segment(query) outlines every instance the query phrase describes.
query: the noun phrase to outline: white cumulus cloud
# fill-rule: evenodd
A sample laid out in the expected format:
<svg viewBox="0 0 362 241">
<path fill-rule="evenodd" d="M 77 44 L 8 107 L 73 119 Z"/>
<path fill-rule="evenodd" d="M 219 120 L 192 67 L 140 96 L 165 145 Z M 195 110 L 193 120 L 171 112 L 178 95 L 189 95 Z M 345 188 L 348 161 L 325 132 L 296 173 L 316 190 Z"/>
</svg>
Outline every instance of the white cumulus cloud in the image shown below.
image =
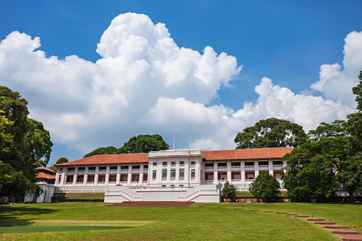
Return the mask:
<svg viewBox="0 0 362 241">
<path fill-rule="evenodd" d="M 361 58 L 362 54 L 361 33 L 354 32 L 347 36 L 343 69 L 338 65 L 322 65 L 321 70 L 321 80 L 310 87 L 321 92 L 321 96 L 298 94 L 287 88 L 276 85 L 266 77 L 254 88 L 258 96 L 257 101 L 241 104 L 241 109 L 235 110 L 222 105 L 210 105 L 211 101 L 217 97 L 218 91 L 222 86 L 230 84 L 233 78 L 239 74 L 241 67 L 236 58 L 225 53 L 216 53 L 212 47 L 207 46 L 200 52 L 189 48 L 178 46 L 164 23 L 155 23 L 146 15 L 131 13 L 116 16 L 101 37 L 96 50 L 101 58 L 95 62 L 86 60 L 74 55 L 60 59 L 55 56 L 47 56 L 41 48 L 40 38 L 14 31 L 0 42 L 0 83 L 19 91 L 29 100 L 31 115 L 43 122 L 51 132 L 54 142 L 85 151 L 97 146 L 112 145 L 119 145 L 133 135 L 141 133 L 159 133 L 169 138 L 176 136 L 177 147 L 188 146 L 206 148 L 232 147 L 235 133 L 263 118 L 272 117 L 284 118 L 302 124 L 306 130 L 316 127 L 321 121 L 330 121 L 343 118 L 354 109 L 354 103 L 342 93 L 341 87 L 350 89 L 356 80 L 356 73 L 362 66 Z"/>
</svg>

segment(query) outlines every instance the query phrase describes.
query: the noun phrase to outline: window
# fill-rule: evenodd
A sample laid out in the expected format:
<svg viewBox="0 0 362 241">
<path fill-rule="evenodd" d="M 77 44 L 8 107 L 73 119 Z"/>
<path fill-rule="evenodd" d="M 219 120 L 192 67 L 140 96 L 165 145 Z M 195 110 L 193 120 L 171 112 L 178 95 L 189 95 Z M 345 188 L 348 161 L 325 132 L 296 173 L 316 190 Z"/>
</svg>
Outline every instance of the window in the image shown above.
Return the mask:
<svg viewBox="0 0 362 241">
<path fill-rule="evenodd" d="M 87 183 L 90 183 L 88 184 L 92 183 L 93 185 L 94 181 L 94 174 L 88 174 L 87 179 Z"/>
<path fill-rule="evenodd" d="M 195 179 L 196 173 L 195 169 L 191 169 L 191 178 L 192 180 Z"/>
<path fill-rule="evenodd" d="M 175 160 L 174 162 L 173 160 L 171 163 L 171 166 L 175 166 L 176 164 Z"/>
<path fill-rule="evenodd" d="M 241 179 L 241 173 L 239 172 L 232 172 L 231 175 L 231 179 L 234 181 L 240 181 Z"/>
<path fill-rule="evenodd" d="M 245 167 L 254 167 L 254 162 L 246 162 L 245 165 Z"/>
<path fill-rule="evenodd" d="M 166 180 L 167 178 L 167 169 L 162 169 L 162 180 Z"/>
<path fill-rule="evenodd" d="M 239 168 L 240 166 L 240 162 L 231 162 L 231 166 L 234 168 Z"/>
<path fill-rule="evenodd" d="M 132 170 L 139 170 L 140 169 L 140 165 L 134 165 L 133 167 L 132 165 Z"/>
<path fill-rule="evenodd" d="M 212 163 L 205 163 L 205 168 L 213 168 L 214 166 L 214 164 Z"/>
<path fill-rule="evenodd" d="M 255 172 L 253 171 L 246 171 L 245 174 L 246 180 L 251 180 L 255 179 Z"/>
<path fill-rule="evenodd" d="M 143 167 L 145 171 L 146 170 L 148 169 L 148 165 L 144 165 Z"/>
<path fill-rule="evenodd" d="M 157 170 L 153 170 L 152 173 L 152 179 L 155 180 L 157 176 Z"/>
<path fill-rule="evenodd" d="M 185 172 L 186 171 L 182 168 L 183 169 L 179 169 L 179 180 L 184 180 Z"/>
<path fill-rule="evenodd" d="M 273 165 L 278 166 L 280 166 L 284 163 L 281 161 L 273 161 Z"/>
<path fill-rule="evenodd" d="M 124 183 L 128 181 L 128 174 L 120 174 L 120 182 Z"/>
<path fill-rule="evenodd" d="M 171 180 L 175 180 L 176 176 L 176 169 L 171 169 L 170 172 L 170 178 Z"/>
<path fill-rule="evenodd" d="M 162 166 L 167 166 L 167 162 L 162 162 Z"/>
<path fill-rule="evenodd" d="M 88 171 L 95 171 L 96 167 L 88 167 Z"/>
<path fill-rule="evenodd" d="M 227 180 L 227 172 L 218 172 L 218 179 L 219 181 L 223 181 Z"/>
<path fill-rule="evenodd" d="M 144 173 L 143 176 L 143 182 L 147 182 L 148 178 L 148 174 L 146 173 Z"/>
<path fill-rule="evenodd" d="M 74 168 L 68 168 L 68 170 L 67 168 L 68 172 L 72 172 L 76 169 Z"/>
<path fill-rule="evenodd" d="M 157 166 L 157 162 L 153 162 L 153 164 L 152 162 L 153 166 Z"/>
<path fill-rule="evenodd" d="M 82 184 L 84 180 L 84 175 L 77 175 L 76 182 L 78 184 Z"/>
<path fill-rule="evenodd" d="M 205 172 L 205 181 L 209 182 L 213 181 L 214 177 L 214 173 L 212 172 Z"/>
<path fill-rule="evenodd" d="M 116 183 L 116 174 L 110 174 L 109 176 L 108 183 Z"/>
<path fill-rule="evenodd" d="M 139 180 L 139 174 L 137 173 L 133 173 L 131 176 L 131 181 L 134 182 L 138 182 Z"/>
<path fill-rule="evenodd" d="M 117 171 L 117 166 L 110 166 L 110 170 L 113 171 Z"/>
<path fill-rule="evenodd" d="M 99 176 L 98 174 L 98 184 L 104 184 L 105 182 L 105 175 L 104 174 L 100 174 Z"/>
<path fill-rule="evenodd" d="M 81 172 L 85 170 L 85 167 L 78 167 L 77 171 L 78 169 L 78 172 Z"/>
<path fill-rule="evenodd" d="M 128 166 L 121 166 L 121 171 L 127 171 L 128 170 Z"/>
<path fill-rule="evenodd" d="M 73 177 L 74 179 L 73 175 L 67 175 L 66 178 L 66 183 L 69 184 L 73 183 Z"/>
<path fill-rule="evenodd" d="M 180 161 L 179 164 L 181 166 L 185 165 L 184 164 L 184 161 Z"/>
<path fill-rule="evenodd" d="M 217 166 L 220 168 L 226 168 L 227 167 L 227 163 L 225 162 L 221 162 L 223 163 L 217 163 Z"/>
<path fill-rule="evenodd" d="M 191 161 L 190 165 L 193 166 L 195 166 L 196 162 L 195 161 Z"/>
<path fill-rule="evenodd" d="M 262 161 L 258 162 L 258 165 L 261 166 L 268 166 L 268 161 Z"/>
<path fill-rule="evenodd" d="M 102 172 L 106 171 L 106 167 L 104 166 L 101 167 L 100 166 L 98 170 Z"/>
</svg>

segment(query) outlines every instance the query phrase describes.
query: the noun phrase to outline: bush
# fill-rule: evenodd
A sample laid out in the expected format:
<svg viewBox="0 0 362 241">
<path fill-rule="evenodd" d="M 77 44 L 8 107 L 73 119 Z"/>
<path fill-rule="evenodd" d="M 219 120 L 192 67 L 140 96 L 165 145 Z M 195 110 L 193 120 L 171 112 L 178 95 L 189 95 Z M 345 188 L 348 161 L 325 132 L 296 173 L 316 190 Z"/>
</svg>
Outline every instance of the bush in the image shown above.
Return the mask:
<svg viewBox="0 0 362 241">
<path fill-rule="evenodd" d="M 280 193 L 280 185 L 278 181 L 267 173 L 261 172 L 256 179 L 251 185 L 249 189 L 250 192 L 256 197 L 261 199 L 265 202 L 271 202 L 276 201 L 279 199 Z"/>
<path fill-rule="evenodd" d="M 235 202 L 236 198 L 236 189 L 233 185 L 228 182 L 226 182 L 223 187 L 221 195 L 222 195 L 222 200 L 227 199 L 228 199 L 232 202 Z"/>
</svg>

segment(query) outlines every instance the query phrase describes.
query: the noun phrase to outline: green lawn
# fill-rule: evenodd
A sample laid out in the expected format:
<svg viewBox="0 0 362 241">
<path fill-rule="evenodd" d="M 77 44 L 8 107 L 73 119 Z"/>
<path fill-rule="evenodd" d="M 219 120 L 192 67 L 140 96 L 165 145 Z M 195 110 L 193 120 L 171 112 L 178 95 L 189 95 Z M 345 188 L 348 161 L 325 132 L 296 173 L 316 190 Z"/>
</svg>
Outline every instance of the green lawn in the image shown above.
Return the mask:
<svg viewBox="0 0 362 241">
<path fill-rule="evenodd" d="M 335 240 L 333 236 L 317 227 L 306 222 L 274 212 L 265 212 L 265 210 L 286 211 L 302 213 L 328 218 L 362 231 L 362 205 L 299 204 L 286 203 L 274 204 L 195 204 L 190 207 L 158 208 L 144 207 L 146 208 L 134 207 L 127 208 L 107 206 L 99 202 L 66 202 L 51 204 L 19 204 L 8 206 L 0 206 L 0 240 L 53 241 L 64 240 L 85 241 L 83 240 L 106 241 L 120 240 L 124 241 L 187 240 L 198 241 L 216 240 L 251 240 L 255 241 L 268 240 L 309 240 L 314 241 Z"/>
</svg>

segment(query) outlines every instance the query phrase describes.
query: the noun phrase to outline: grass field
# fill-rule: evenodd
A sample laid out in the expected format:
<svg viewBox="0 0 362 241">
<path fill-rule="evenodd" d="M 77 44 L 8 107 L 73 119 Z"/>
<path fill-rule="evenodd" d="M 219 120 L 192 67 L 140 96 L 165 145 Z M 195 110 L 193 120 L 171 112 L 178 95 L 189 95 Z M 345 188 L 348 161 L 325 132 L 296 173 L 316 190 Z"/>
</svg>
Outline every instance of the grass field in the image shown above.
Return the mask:
<svg viewBox="0 0 362 241">
<path fill-rule="evenodd" d="M 281 203 L 271 204 L 195 204 L 189 207 L 167 207 L 162 208 L 150 207 L 121 207 L 107 206 L 100 202 L 64 202 L 66 203 L 42 204 L 19 204 L 8 206 L 0 206 L 0 240 L 13 241 L 21 240 L 32 241 L 56 241 L 60 240 L 79 241 L 89 240 L 100 241 L 111 241 L 120 240 L 124 241 L 189 240 L 195 241 L 220 240 L 248 240 L 252 241 L 271 240 L 308 240 L 312 241 L 335 240 L 333 236 L 318 227 L 297 219 L 273 212 L 264 212 L 268 210 L 294 212 L 328 218 L 340 224 L 348 225 L 362 233 L 362 205 L 306 204 Z"/>
</svg>

